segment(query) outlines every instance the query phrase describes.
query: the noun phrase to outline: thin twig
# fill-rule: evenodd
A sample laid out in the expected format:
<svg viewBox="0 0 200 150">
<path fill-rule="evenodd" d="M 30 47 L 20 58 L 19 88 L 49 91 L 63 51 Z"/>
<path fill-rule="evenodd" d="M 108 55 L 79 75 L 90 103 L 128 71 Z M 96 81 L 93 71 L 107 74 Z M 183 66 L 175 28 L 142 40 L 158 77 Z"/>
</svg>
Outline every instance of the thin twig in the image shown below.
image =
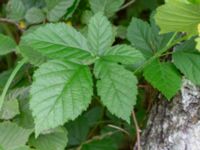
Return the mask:
<svg viewBox="0 0 200 150">
<path fill-rule="evenodd" d="M 109 136 L 112 136 L 114 134 L 119 132 L 120 131 L 115 131 L 113 132 L 108 132 L 104 134 L 98 136 L 94 136 L 93 138 L 86 141 L 81 144 L 77 149 L 77 150 L 81 150 L 83 145 L 86 144 L 90 143 L 96 140 L 101 140 Z"/>
<path fill-rule="evenodd" d="M 110 124 L 108 126 L 112 128 L 116 129 L 124 133 L 128 136 L 131 137 L 131 135 L 124 129 L 120 127 Z"/>
<path fill-rule="evenodd" d="M 24 31 L 20 26 L 19 24 L 12 20 L 5 18 L 0 18 L 0 23 L 5 23 L 13 25 L 22 33 Z"/>
<path fill-rule="evenodd" d="M 140 137 L 141 130 L 140 130 L 136 117 L 134 110 L 133 109 L 132 114 L 133 120 L 135 125 L 137 137 L 137 149 L 140 150 L 141 150 Z M 132 149 L 134 150 L 134 148 Z"/>
<path fill-rule="evenodd" d="M 126 8 L 135 2 L 137 0 L 132 0 L 130 1 L 124 5 L 119 9 L 119 11 L 125 9 Z"/>
<path fill-rule="evenodd" d="M 95 122 L 94 126 L 89 133 L 87 137 L 89 140 L 92 136 L 93 138 L 93 135 L 98 128 L 100 124 L 104 124 L 106 122 L 102 121 L 100 121 L 96 123 Z"/>
</svg>

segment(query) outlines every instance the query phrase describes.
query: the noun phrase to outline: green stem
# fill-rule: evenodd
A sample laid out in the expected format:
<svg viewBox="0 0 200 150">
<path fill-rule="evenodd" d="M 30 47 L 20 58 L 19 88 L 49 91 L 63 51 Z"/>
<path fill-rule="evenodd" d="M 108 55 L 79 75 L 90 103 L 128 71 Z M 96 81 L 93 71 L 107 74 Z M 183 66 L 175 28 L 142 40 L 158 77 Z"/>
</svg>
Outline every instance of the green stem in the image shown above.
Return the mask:
<svg viewBox="0 0 200 150">
<path fill-rule="evenodd" d="M 139 72 L 148 65 L 155 59 L 158 58 L 165 52 L 170 48 L 177 44 L 178 43 L 188 38 L 188 36 L 185 36 L 179 39 L 175 40 L 174 39 L 176 38 L 177 34 L 177 32 L 173 34 L 173 35 L 168 42 L 165 47 L 156 53 L 155 54 L 154 56 L 153 56 L 149 59 L 142 65 L 134 71 L 134 75 L 135 74 Z"/>
<path fill-rule="evenodd" d="M 6 60 L 8 68 L 9 70 L 12 66 L 12 61 L 11 54 L 9 54 L 6 56 Z"/>
<path fill-rule="evenodd" d="M 161 57 L 169 55 L 171 55 L 175 52 L 168 52 L 164 53 L 161 55 L 159 56 Z"/>
<path fill-rule="evenodd" d="M 20 69 L 26 62 L 26 59 L 22 59 L 17 65 L 11 74 L 3 90 L 2 94 L 0 98 L 0 111 L 2 107 L 2 105 L 3 105 L 6 94 L 11 84 L 14 79 L 14 77 L 15 77 L 17 73 Z"/>
</svg>

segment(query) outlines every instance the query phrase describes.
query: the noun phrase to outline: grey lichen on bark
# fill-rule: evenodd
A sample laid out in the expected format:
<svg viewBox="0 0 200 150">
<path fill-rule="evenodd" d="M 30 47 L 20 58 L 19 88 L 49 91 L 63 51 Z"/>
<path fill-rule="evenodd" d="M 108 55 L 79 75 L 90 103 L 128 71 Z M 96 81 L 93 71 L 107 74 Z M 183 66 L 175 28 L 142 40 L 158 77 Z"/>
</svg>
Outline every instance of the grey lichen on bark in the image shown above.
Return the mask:
<svg viewBox="0 0 200 150">
<path fill-rule="evenodd" d="M 167 99 L 162 98 L 156 102 L 150 113 L 149 119 L 147 125 L 142 134 L 141 139 L 141 144 L 142 150 L 200 150 L 200 88 L 196 86 L 189 81 L 184 79 L 183 85 L 180 92 L 170 101 L 165 100 Z"/>
</svg>

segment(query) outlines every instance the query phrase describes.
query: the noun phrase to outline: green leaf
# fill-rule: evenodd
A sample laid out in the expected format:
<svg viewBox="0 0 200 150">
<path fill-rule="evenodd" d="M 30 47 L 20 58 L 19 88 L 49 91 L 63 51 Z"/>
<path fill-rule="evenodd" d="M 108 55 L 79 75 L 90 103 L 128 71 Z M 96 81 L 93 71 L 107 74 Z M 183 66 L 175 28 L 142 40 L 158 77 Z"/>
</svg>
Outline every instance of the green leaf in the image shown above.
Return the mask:
<svg viewBox="0 0 200 150">
<path fill-rule="evenodd" d="M 20 113 L 19 110 L 19 105 L 17 100 L 16 99 L 14 100 L 8 100 L 4 101 L 4 103 L 1 111 L 0 112 L 0 119 L 4 119 L 6 120 L 11 119 Z"/>
<path fill-rule="evenodd" d="M 27 146 L 23 146 L 21 147 L 20 147 L 16 149 L 13 150 L 34 150 L 36 149 L 32 149 Z"/>
<path fill-rule="evenodd" d="M 150 21 L 151 29 L 153 33 L 153 42 L 154 46 L 153 46 L 157 52 L 158 51 L 159 51 L 166 47 L 168 43 L 174 35 L 174 33 L 173 32 L 162 34 L 160 34 L 160 30 L 158 26 L 155 21 L 155 16 L 156 12 L 155 11 L 153 12 L 152 13 L 150 17 Z M 177 34 L 173 41 L 170 42 L 172 42 L 176 40 L 179 36 L 178 34 Z"/>
<path fill-rule="evenodd" d="M 28 61 L 33 65 L 38 66 L 45 62 L 47 59 L 47 58 L 40 53 L 36 50 L 35 51 L 32 47 L 25 45 L 27 44 L 20 44 L 18 47 L 19 51 L 23 57 L 27 59 L 27 61 Z"/>
<path fill-rule="evenodd" d="M 200 0 L 187 0 L 190 2 L 196 4 L 200 4 Z"/>
<path fill-rule="evenodd" d="M 9 92 L 6 96 L 7 101 L 8 100 L 12 100 L 16 99 L 21 100 L 29 98 L 29 88 L 31 87 L 28 86 L 26 87 L 18 87 L 11 90 Z"/>
<path fill-rule="evenodd" d="M 49 133 L 48 134 L 40 135 L 37 139 L 33 136 L 32 135 L 29 141 L 30 145 L 34 147 L 39 150 L 64 150 L 67 144 L 68 139 L 67 136 L 67 131 L 63 128 L 60 127 L 55 129 Z"/>
<path fill-rule="evenodd" d="M 72 17 L 73 14 L 78 6 L 79 6 L 80 0 L 74 0 L 74 2 L 72 6 L 68 8 L 66 13 L 64 17 L 65 21 L 66 20 L 71 17 Z"/>
<path fill-rule="evenodd" d="M 171 34 L 167 34 L 159 35 L 159 31 L 156 25 L 155 24 L 153 18 L 152 20 L 153 14 L 151 17 L 151 24 L 149 24 L 146 22 L 139 19 L 133 17 L 131 22 L 127 30 L 127 38 L 131 43 L 134 47 L 141 51 L 145 57 L 145 58 L 149 58 L 153 55 L 158 51 L 165 47 L 172 35 Z"/>
<path fill-rule="evenodd" d="M 196 43 L 196 48 L 199 52 L 200 50 L 200 22 L 197 27 L 198 33 L 199 36 L 195 39 Z"/>
<path fill-rule="evenodd" d="M 19 100 L 20 108 L 20 114 L 16 116 L 15 120 L 14 118 L 14 122 L 15 122 L 20 126 L 27 129 L 34 129 L 34 121 L 31 110 L 30 111 L 29 104 L 29 100 L 27 99 L 23 99 L 25 100 Z"/>
<path fill-rule="evenodd" d="M 88 27 L 88 39 L 91 51 L 95 54 L 101 55 L 106 49 L 112 45 L 113 41 L 113 34 L 112 27 L 110 23 L 106 17 L 100 12 L 100 13 L 95 14 L 90 20 Z"/>
<path fill-rule="evenodd" d="M 200 50 L 200 37 L 196 38 L 195 40 L 197 44 L 196 43 L 196 48 L 199 52 Z"/>
<path fill-rule="evenodd" d="M 5 55 L 13 51 L 14 51 L 14 50 L 16 46 L 16 42 L 15 44 L 14 40 L 9 37 L 2 34 L 0 34 L 0 55 Z"/>
<path fill-rule="evenodd" d="M 196 84 L 200 85 L 200 52 L 198 52 L 195 48 L 195 44 L 194 39 L 192 39 L 185 42 L 185 43 L 178 47 L 176 49 L 175 53 L 173 53 L 173 62 L 180 71 L 190 80 L 195 84 Z"/>
<path fill-rule="evenodd" d="M 94 125 L 96 125 L 96 122 L 101 120 L 101 114 L 103 111 L 102 107 L 98 106 L 94 107 L 93 107 L 88 111 L 84 114 L 85 119 L 86 118 L 89 125 L 91 127 Z"/>
<path fill-rule="evenodd" d="M 42 10 L 38 8 L 34 7 L 33 7 L 27 11 L 25 17 L 26 21 L 31 24 L 36 24 L 41 22 L 45 20 L 45 16 Z"/>
<path fill-rule="evenodd" d="M 66 124 L 66 127 L 68 132 L 68 136 L 69 140 L 68 145 L 70 147 L 82 144 L 83 143 L 87 140 L 89 132 L 92 127 L 97 125 L 97 121 L 99 121 L 101 120 L 101 116 L 103 109 L 102 111 L 101 107 L 96 106 L 98 107 L 93 107 L 88 111 L 82 115 L 77 118 L 77 119 Z"/>
<path fill-rule="evenodd" d="M 187 4 L 183 2 L 181 2 L 177 0 L 168 0 L 168 2 L 157 9 L 157 12 L 155 18 L 157 23 L 161 29 L 161 33 L 174 32 L 186 32 L 189 34 L 197 34 L 197 25 L 199 24 L 200 20 L 200 5 L 194 4 Z"/>
<path fill-rule="evenodd" d="M 0 134 L 1 132 L 0 141 L 0 145 L 4 148 L 2 149 L 9 150 L 13 150 L 25 145 L 28 140 L 29 136 L 30 135 L 32 131 L 30 130 L 24 129 L 18 126 L 17 124 L 9 122 L 2 122 L 4 123 L 0 123 Z"/>
<path fill-rule="evenodd" d="M 143 55 L 139 51 L 132 47 L 124 44 L 122 45 L 117 45 L 110 48 L 106 50 L 102 57 L 102 58 L 106 60 L 115 62 L 119 62 L 123 64 L 131 64 L 135 63 L 140 62 L 145 59 L 144 58 Z"/>
<path fill-rule="evenodd" d="M 45 4 L 44 0 L 22 0 L 23 3 L 26 9 L 27 10 L 33 7 L 33 6 L 38 8 L 42 8 L 46 5 Z"/>
<path fill-rule="evenodd" d="M 89 124 L 89 123 L 86 117 L 85 116 L 81 116 L 77 118 L 77 119 L 66 124 L 66 126 L 68 133 L 69 141 L 68 145 L 71 146 L 73 146 L 78 145 L 82 143 L 86 140 L 87 140 L 87 136 L 89 132 L 90 127 Z"/>
<path fill-rule="evenodd" d="M 40 68 L 35 72 L 34 77 L 34 81 L 31 88 L 31 94 L 30 107 L 33 113 L 32 113 L 34 117 L 35 123 L 36 136 L 45 130 L 57 127 L 57 126 L 62 125 L 66 122 L 70 120 L 74 120 L 77 116 L 81 114 L 82 111 L 86 110 L 90 102 L 93 91 L 93 86 L 92 77 L 89 68 L 86 66 L 76 64 L 69 62 L 64 62 L 54 60 L 56 61 L 50 61 L 40 66 Z"/>
<path fill-rule="evenodd" d="M 12 72 L 12 69 L 8 69 L 10 70 L 2 71 L 4 72 L 0 73 L 0 80 L 1 78 L 0 83 L 0 94 L 2 92 L 5 85 Z"/>
<path fill-rule="evenodd" d="M 126 37 L 127 31 L 127 27 L 123 26 L 124 25 L 120 25 L 116 27 L 116 30 L 117 34 L 116 32 L 116 37 L 120 38 L 121 39 L 125 39 Z"/>
<path fill-rule="evenodd" d="M 131 43 L 134 47 L 141 51 L 146 57 L 150 57 L 154 54 L 153 53 L 155 50 L 152 44 L 153 44 L 152 39 L 152 33 L 153 35 L 150 25 L 148 23 L 141 20 L 133 17 L 131 22 L 129 26 L 128 25 L 127 34 L 127 38 Z"/>
<path fill-rule="evenodd" d="M 169 100 L 177 93 L 181 86 L 181 78 L 178 72 L 174 66 L 170 63 L 166 62 L 159 62 L 159 60 L 153 60 L 148 66 L 144 68 L 144 76 L 147 81 L 152 84 L 152 86 L 159 90 L 165 97 Z"/>
<path fill-rule="evenodd" d="M 118 150 L 118 146 L 116 142 L 116 141 L 111 138 L 106 138 L 99 140 L 95 140 L 89 143 L 83 145 L 81 149 L 82 150 Z"/>
<path fill-rule="evenodd" d="M 67 11 L 68 7 L 69 8 L 74 4 L 75 0 L 45 0 L 47 5 L 48 10 L 47 15 L 47 19 L 52 22 L 60 21 L 59 20 L 60 18 L 64 16 Z"/>
<path fill-rule="evenodd" d="M 23 0 L 9 0 L 7 4 L 6 11 L 8 12 L 6 13 L 8 18 L 16 21 L 19 21 L 23 19 L 25 14 L 25 7 L 22 1 Z"/>
<path fill-rule="evenodd" d="M 94 13 L 100 12 L 104 12 L 104 14 L 108 17 L 110 17 L 114 15 L 116 11 L 117 12 L 118 11 L 124 2 L 126 0 L 89 0 L 89 3 L 91 8 Z"/>
<path fill-rule="evenodd" d="M 13 96 L 19 99 L 19 102 L 20 114 L 15 117 L 14 121 L 20 126 L 27 129 L 33 129 L 34 127 L 34 120 L 32 116 L 32 113 L 29 107 L 29 103 L 30 99 L 29 95 L 30 87 L 20 87 L 22 88 L 18 88 L 12 91 L 11 97 L 13 97 Z"/>
<path fill-rule="evenodd" d="M 90 19 L 94 16 L 93 15 L 92 11 L 88 10 L 85 10 L 82 14 L 81 18 L 81 22 L 84 24 L 89 24 Z"/>
<path fill-rule="evenodd" d="M 98 94 L 101 98 L 102 103 L 106 106 L 111 113 L 122 119 L 128 121 L 126 122 L 130 122 L 130 117 L 133 107 L 136 103 L 137 87 L 137 80 L 135 76 L 130 72 L 129 71 L 124 69 L 123 66 L 110 62 L 102 60 L 99 60 L 95 65 L 95 71 L 94 69 L 95 76 L 99 79 L 97 83 L 97 88 Z"/>
<path fill-rule="evenodd" d="M 87 44 L 87 40 L 78 32 L 72 27 L 69 26 L 63 23 L 58 23 L 56 24 L 48 24 L 37 29 L 31 33 L 28 34 L 22 37 L 23 42 L 30 46 L 34 49 L 41 53 L 43 55 L 53 59 L 64 58 L 73 61 L 78 62 L 82 62 L 87 59 L 91 56 L 89 52 Z"/>
</svg>

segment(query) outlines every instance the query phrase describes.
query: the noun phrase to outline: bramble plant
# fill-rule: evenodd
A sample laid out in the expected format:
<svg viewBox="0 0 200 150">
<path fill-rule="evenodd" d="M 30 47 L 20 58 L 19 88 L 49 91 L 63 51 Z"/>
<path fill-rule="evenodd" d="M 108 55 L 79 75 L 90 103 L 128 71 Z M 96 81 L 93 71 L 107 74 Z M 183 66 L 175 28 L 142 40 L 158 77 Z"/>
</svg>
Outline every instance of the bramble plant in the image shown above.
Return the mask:
<svg viewBox="0 0 200 150">
<path fill-rule="evenodd" d="M 93 71 L 97 80 L 97 92 L 100 97 L 102 102 L 108 109 L 112 113 L 130 123 L 130 117 L 133 106 L 136 102 L 137 86 L 136 88 L 137 80 L 136 78 L 132 73 L 125 69 L 117 63 L 128 64 L 135 63 L 143 59 L 142 55 L 139 51 L 128 45 L 117 45 L 112 47 L 114 36 L 111 25 L 107 19 L 101 13 L 97 13 L 90 20 L 88 27 L 87 39 L 72 27 L 70 27 L 62 23 L 46 25 L 29 34 L 22 37 L 22 42 L 28 45 L 39 52 L 43 56 L 45 56 L 50 59 L 39 67 L 34 74 L 34 82 L 32 83 L 31 90 L 30 108 L 34 116 L 36 136 L 43 131 L 49 129 L 62 125 L 69 120 L 73 120 L 81 114 L 89 105 L 91 101 L 93 93 L 93 83 L 92 74 L 88 65 L 94 64 Z M 27 58 L 32 57 L 26 53 Z"/>
<path fill-rule="evenodd" d="M 181 87 L 183 77 L 187 78 L 196 84 L 200 85 L 200 36 L 200 0 L 166 0 L 164 4 L 159 7 L 159 3 L 151 2 L 156 4 L 147 8 L 153 10 L 157 7 L 156 11 L 152 11 L 149 22 L 137 18 L 147 6 L 140 2 L 136 1 L 137 11 L 131 13 L 132 19 L 128 22 L 130 18 L 126 18 L 116 23 L 122 23 L 126 21 L 127 27 L 114 25 L 116 13 L 134 5 L 134 1 L 124 4 L 125 0 L 91 0 L 82 2 L 78 0 L 54 0 L 27 1 L 23 0 L 9 0 L 6 6 L 2 5 L 6 10 L 2 12 L 0 31 L 0 61 L 5 60 L 8 66 L 0 75 L 0 89 L 1 93 L 0 102 L 0 149 L 5 150 L 60 150 L 77 148 L 83 150 L 97 149 L 102 150 L 101 144 L 105 149 L 114 150 L 123 147 L 128 148 L 122 143 L 124 138 L 133 141 L 135 136 L 134 119 L 137 117 L 141 127 L 145 126 L 147 115 L 147 109 L 145 105 L 145 91 L 149 89 L 153 90 L 151 97 L 152 100 L 160 93 L 169 101 L 177 94 Z M 5 25 L 4 23 L 13 24 L 17 29 Z M 17 60 L 18 62 L 13 70 L 12 68 Z M 140 90 L 144 83 L 145 90 Z M 138 110 L 134 116 L 134 108 Z M 135 143 L 129 143 L 129 148 Z M 85 7 L 81 5 L 87 3 Z M 121 132 L 125 133 L 125 137 Z"/>
</svg>

